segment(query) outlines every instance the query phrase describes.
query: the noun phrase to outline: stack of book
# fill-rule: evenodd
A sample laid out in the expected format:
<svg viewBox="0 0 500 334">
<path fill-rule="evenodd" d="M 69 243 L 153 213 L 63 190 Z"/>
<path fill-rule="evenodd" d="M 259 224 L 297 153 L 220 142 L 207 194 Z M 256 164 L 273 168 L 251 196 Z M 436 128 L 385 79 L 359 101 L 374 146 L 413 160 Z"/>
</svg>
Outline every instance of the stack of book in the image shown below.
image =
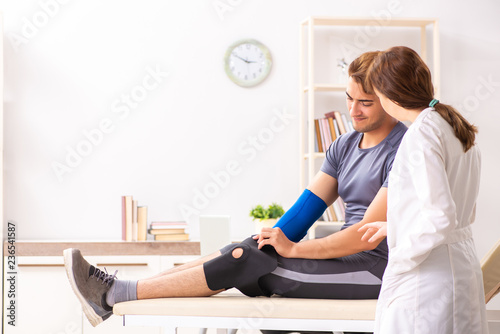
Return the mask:
<svg viewBox="0 0 500 334">
<path fill-rule="evenodd" d="M 185 232 L 188 226 L 185 221 L 158 221 L 154 222 L 151 222 L 149 233 L 154 236 L 154 240 L 163 241 L 184 241 L 189 240 L 189 234 Z"/>
<path fill-rule="evenodd" d="M 147 206 L 138 206 L 138 201 L 133 199 L 133 196 L 122 196 L 122 240 L 127 241 L 146 241 L 147 237 L 147 213 L 148 209 Z"/>
<path fill-rule="evenodd" d="M 347 117 L 343 114 L 337 111 L 331 111 L 333 112 L 326 113 L 324 118 L 319 118 L 314 120 L 315 124 L 316 136 L 317 152 L 325 152 L 331 144 L 338 137 L 342 134 L 346 133 L 353 130 L 352 122 L 347 120 Z"/>
<path fill-rule="evenodd" d="M 323 214 L 323 220 L 326 221 L 338 221 L 340 222 L 345 221 L 345 204 L 343 200 L 339 197 L 332 205 L 327 208 Z"/>
</svg>

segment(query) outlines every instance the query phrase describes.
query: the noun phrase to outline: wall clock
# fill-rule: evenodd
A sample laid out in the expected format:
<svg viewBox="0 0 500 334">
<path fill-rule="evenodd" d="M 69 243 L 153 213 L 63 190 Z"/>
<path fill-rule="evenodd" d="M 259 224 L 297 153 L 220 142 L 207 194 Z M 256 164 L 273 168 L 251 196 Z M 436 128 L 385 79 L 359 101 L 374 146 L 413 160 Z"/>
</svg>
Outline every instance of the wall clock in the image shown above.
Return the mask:
<svg viewBox="0 0 500 334">
<path fill-rule="evenodd" d="M 272 65 L 272 60 L 271 55 L 267 47 L 261 43 L 253 39 L 244 39 L 233 43 L 227 50 L 224 57 L 224 64 L 225 72 L 232 81 L 242 87 L 252 87 L 257 85 L 267 78 L 270 72 Z"/>
</svg>

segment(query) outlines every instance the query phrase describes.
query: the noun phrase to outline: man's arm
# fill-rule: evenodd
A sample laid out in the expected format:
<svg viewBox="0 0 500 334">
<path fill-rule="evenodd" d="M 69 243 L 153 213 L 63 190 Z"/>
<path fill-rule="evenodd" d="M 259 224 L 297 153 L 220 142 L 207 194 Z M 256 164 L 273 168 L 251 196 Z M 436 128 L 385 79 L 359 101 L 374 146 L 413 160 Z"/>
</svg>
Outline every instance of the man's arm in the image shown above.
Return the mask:
<svg viewBox="0 0 500 334">
<path fill-rule="evenodd" d="M 359 252 L 376 248 L 383 239 L 381 239 L 376 242 L 370 242 L 362 240 L 363 232 L 358 232 L 358 229 L 368 223 L 386 220 L 387 202 L 387 188 L 382 187 L 379 191 L 366 211 L 363 219 L 359 222 L 345 229 L 324 238 L 309 240 L 297 243 L 290 242 L 279 228 L 272 229 L 268 228 L 263 229 L 258 239 L 260 249 L 267 244 L 273 245 L 277 252 L 284 257 L 297 258 L 324 259 L 335 258 L 354 254 Z"/>
<path fill-rule="evenodd" d="M 314 176 L 307 188 L 308 189 L 324 201 L 328 207 L 329 206 L 332 205 L 334 201 L 338 198 L 338 181 L 333 177 L 321 171 Z"/>
<path fill-rule="evenodd" d="M 300 241 L 306 235 L 308 230 L 323 214 L 326 209 L 338 196 L 338 184 L 335 178 L 323 172 L 319 172 L 313 179 L 308 187 L 297 200 L 293 206 L 281 217 L 274 227 L 280 228 L 286 237 L 290 240 L 296 242 Z"/>
</svg>

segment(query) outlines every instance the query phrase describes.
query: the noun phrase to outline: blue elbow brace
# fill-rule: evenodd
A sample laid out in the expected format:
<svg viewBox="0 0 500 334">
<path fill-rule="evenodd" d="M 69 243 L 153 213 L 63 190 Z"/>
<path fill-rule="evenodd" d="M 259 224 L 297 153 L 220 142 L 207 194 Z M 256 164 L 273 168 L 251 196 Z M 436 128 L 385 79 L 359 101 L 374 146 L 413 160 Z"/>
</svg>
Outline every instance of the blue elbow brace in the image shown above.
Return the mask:
<svg viewBox="0 0 500 334">
<path fill-rule="evenodd" d="M 296 242 L 300 241 L 306 234 L 308 230 L 314 223 L 314 222 L 320 218 L 327 207 L 324 201 L 306 188 L 302 194 L 296 202 L 279 220 L 273 227 L 279 227 L 290 240 Z"/>
</svg>

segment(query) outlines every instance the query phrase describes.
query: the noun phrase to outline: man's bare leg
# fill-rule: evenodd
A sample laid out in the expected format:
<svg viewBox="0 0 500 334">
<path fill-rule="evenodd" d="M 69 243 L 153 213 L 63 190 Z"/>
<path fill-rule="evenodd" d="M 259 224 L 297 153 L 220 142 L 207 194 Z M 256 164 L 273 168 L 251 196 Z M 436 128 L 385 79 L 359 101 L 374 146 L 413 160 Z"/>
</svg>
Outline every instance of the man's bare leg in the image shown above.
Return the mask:
<svg viewBox="0 0 500 334">
<path fill-rule="evenodd" d="M 149 278 L 150 279 L 156 278 L 186 270 L 194 267 L 199 266 L 208 261 L 221 255 L 221 251 L 218 251 L 208 255 L 189 262 L 179 266 L 168 269 Z"/>
<path fill-rule="evenodd" d="M 100 270 L 86 261 L 78 249 L 66 249 L 63 253 L 66 272 L 71 286 L 82 305 L 83 310 L 90 323 L 94 326 L 109 318 L 112 314 L 113 305 L 119 302 L 146 298 L 192 296 L 210 296 L 221 291 L 214 291 L 208 288 L 202 264 L 166 275 L 141 281 L 117 280 L 114 274 L 109 274 Z"/>
<path fill-rule="evenodd" d="M 208 287 L 203 267 L 203 263 L 220 255 L 220 251 L 210 255 L 188 263 L 182 266 L 182 270 L 164 272 L 151 278 L 137 281 L 137 299 L 163 298 L 170 297 L 203 297 L 213 295 L 223 291 L 222 289 L 216 291 L 212 290 Z M 244 252 L 241 248 L 237 248 L 232 251 L 233 258 L 240 258 Z"/>
<path fill-rule="evenodd" d="M 94 327 L 111 316 L 113 305 L 120 302 L 140 299 L 174 297 L 201 297 L 210 296 L 218 293 L 224 290 L 222 289 L 215 291 L 209 288 L 205 275 L 203 263 L 212 258 L 219 256 L 219 252 L 187 264 L 176 270 L 171 269 L 169 273 L 138 281 L 130 280 L 117 280 L 115 274 L 109 274 L 100 270 L 86 261 L 78 249 L 67 249 L 63 251 L 66 272 L 71 286 L 82 305 L 84 313 Z M 234 258 L 240 258 L 243 253 L 243 248 L 236 248 L 231 253 Z"/>
<path fill-rule="evenodd" d="M 155 277 L 143 280 L 139 280 L 137 284 L 137 299 L 163 298 L 170 297 L 201 297 L 210 296 L 218 293 L 224 290 L 212 291 L 207 284 L 202 264 L 199 265 L 188 268 L 184 268 L 183 270 L 166 274 L 155 276 Z"/>
</svg>

